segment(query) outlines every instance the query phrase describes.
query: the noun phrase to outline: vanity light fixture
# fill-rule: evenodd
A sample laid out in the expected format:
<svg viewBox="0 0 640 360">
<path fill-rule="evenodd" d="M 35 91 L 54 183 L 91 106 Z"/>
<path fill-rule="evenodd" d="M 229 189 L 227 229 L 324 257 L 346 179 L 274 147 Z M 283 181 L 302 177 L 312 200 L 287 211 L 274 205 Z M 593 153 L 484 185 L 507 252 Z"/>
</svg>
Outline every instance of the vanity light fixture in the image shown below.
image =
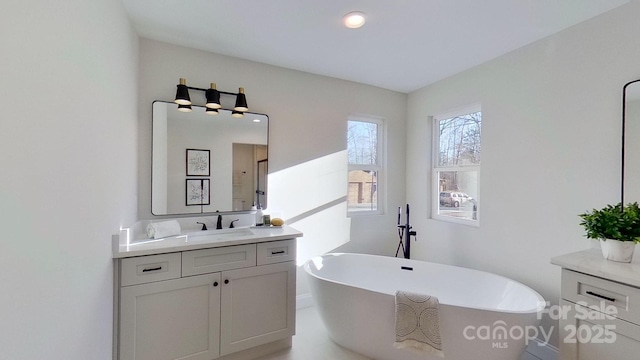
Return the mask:
<svg viewBox="0 0 640 360">
<path fill-rule="evenodd" d="M 214 109 L 207 107 L 205 110 L 206 114 L 214 116 L 214 115 L 218 115 L 219 114 L 218 109 Z"/>
<path fill-rule="evenodd" d="M 343 24 L 348 28 L 352 29 L 356 29 L 361 27 L 365 24 L 366 20 L 366 16 L 363 12 L 355 11 L 356 12 L 351 12 L 344 15 L 343 20 Z"/>
<path fill-rule="evenodd" d="M 192 103 L 189 94 L 189 90 L 196 90 L 205 92 L 206 102 L 205 106 L 208 114 L 214 115 L 218 113 L 217 109 L 223 108 L 220 102 L 220 94 L 236 96 L 236 100 L 234 110 L 238 114 L 231 114 L 235 117 L 242 117 L 248 109 L 247 102 L 243 87 L 240 87 L 238 93 L 227 92 L 217 90 L 215 83 L 210 83 L 210 89 L 205 89 L 188 86 L 186 84 L 186 79 L 180 78 L 177 88 L 176 96 L 174 101 L 178 104 L 178 110 L 185 112 L 191 111 L 191 105 Z"/>
<path fill-rule="evenodd" d="M 180 105 L 191 105 L 190 97 L 189 95 L 188 88 L 186 85 L 186 79 L 182 78 L 180 78 L 179 83 L 177 86 L 177 90 L 175 99 L 175 103 L 179 104 Z"/>
<path fill-rule="evenodd" d="M 234 110 L 241 112 L 245 112 L 248 111 L 248 107 L 245 94 L 244 93 L 244 88 L 240 86 L 236 99 Z"/>
<path fill-rule="evenodd" d="M 216 88 L 216 84 L 211 82 L 209 90 L 208 88 L 205 93 L 207 101 L 205 105 L 208 109 L 219 109 L 222 107 L 220 103 L 220 93 Z"/>
<path fill-rule="evenodd" d="M 178 104 L 178 110 L 182 112 L 191 112 L 192 110 L 192 109 L 191 105 Z"/>
<path fill-rule="evenodd" d="M 240 111 L 236 110 L 233 110 L 231 116 L 237 118 L 242 118 L 244 115 L 244 113 Z"/>
</svg>

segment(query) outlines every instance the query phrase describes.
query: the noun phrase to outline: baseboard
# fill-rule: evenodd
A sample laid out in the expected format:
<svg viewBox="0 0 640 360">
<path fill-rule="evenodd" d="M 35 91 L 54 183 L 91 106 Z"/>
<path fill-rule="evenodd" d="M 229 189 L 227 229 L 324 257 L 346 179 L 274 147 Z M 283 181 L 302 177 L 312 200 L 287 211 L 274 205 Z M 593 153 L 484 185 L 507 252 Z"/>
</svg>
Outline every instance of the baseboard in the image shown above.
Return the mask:
<svg viewBox="0 0 640 360">
<path fill-rule="evenodd" d="M 539 339 L 535 339 L 531 342 L 530 342 L 526 350 L 526 352 L 534 356 L 539 359 L 544 360 L 557 360 L 559 352 L 558 348 L 549 344 L 543 344 Z"/>
<path fill-rule="evenodd" d="M 296 296 L 296 309 L 301 309 L 310 307 L 314 306 L 314 303 L 311 294 L 304 294 Z"/>
</svg>

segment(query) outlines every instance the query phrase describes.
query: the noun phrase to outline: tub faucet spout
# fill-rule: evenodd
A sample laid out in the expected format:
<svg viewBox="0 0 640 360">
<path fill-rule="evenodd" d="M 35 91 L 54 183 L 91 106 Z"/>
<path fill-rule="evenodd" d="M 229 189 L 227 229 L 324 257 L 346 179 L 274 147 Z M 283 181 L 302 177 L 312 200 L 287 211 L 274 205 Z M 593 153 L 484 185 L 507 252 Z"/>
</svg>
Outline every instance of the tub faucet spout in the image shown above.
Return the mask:
<svg viewBox="0 0 640 360">
<path fill-rule="evenodd" d="M 410 223 L 410 208 L 409 204 L 406 204 L 406 223 L 403 225 L 401 225 L 401 207 L 398 207 L 398 223 L 397 225 L 399 238 L 399 242 L 398 247 L 396 253 L 396 258 L 398 255 L 400 250 L 402 249 L 403 257 L 406 259 L 410 259 L 411 254 L 410 250 L 411 244 L 411 237 L 416 237 L 417 233 L 413 228 Z"/>
<path fill-rule="evenodd" d="M 217 218 L 217 222 L 216 229 L 220 229 L 224 228 L 222 226 L 222 215 L 219 214 Z"/>
</svg>

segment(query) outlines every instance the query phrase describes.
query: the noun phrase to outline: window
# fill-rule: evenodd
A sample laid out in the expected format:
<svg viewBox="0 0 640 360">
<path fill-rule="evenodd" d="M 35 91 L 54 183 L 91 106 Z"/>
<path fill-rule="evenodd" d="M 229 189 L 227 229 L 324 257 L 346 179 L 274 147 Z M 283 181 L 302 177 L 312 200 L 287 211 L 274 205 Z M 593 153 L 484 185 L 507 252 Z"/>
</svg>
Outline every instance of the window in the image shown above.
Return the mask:
<svg viewBox="0 0 640 360">
<path fill-rule="evenodd" d="M 348 122 L 347 141 L 348 163 L 348 187 L 347 202 L 349 214 L 377 214 L 382 213 L 381 204 L 381 184 L 383 156 L 382 149 L 382 120 L 370 118 L 350 118 Z"/>
<path fill-rule="evenodd" d="M 454 112 L 434 117 L 434 144 L 433 175 L 434 193 L 433 210 L 434 218 L 455 222 L 478 225 L 479 215 L 479 182 L 481 147 L 481 124 L 482 114 L 479 106 L 473 106 Z"/>
</svg>

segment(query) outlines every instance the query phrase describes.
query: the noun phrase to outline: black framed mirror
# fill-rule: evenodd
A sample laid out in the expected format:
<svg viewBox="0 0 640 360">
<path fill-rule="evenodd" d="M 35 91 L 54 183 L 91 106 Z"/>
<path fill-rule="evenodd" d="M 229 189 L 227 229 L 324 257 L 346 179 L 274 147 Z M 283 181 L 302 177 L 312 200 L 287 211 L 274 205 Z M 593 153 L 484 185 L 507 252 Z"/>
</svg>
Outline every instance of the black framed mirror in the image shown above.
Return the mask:
<svg viewBox="0 0 640 360">
<path fill-rule="evenodd" d="M 640 79 L 627 82 L 623 87 L 622 122 L 622 142 L 621 201 L 623 205 L 632 202 L 640 202 L 640 168 Z"/>
<path fill-rule="evenodd" d="M 180 112 L 175 103 L 157 100 L 152 103 L 152 156 L 151 207 L 153 215 L 174 215 L 240 211 L 249 211 L 254 202 L 266 207 L 267 195 L 268 129 L 269 120 L 267 115 L 247 112 L 241 117 L 234 117 L 231 110 L 220 109 L 218 115 L 213 116 L 205 113 L 205 107 L 192 105 L 192 112 Z"/>
</svg>

